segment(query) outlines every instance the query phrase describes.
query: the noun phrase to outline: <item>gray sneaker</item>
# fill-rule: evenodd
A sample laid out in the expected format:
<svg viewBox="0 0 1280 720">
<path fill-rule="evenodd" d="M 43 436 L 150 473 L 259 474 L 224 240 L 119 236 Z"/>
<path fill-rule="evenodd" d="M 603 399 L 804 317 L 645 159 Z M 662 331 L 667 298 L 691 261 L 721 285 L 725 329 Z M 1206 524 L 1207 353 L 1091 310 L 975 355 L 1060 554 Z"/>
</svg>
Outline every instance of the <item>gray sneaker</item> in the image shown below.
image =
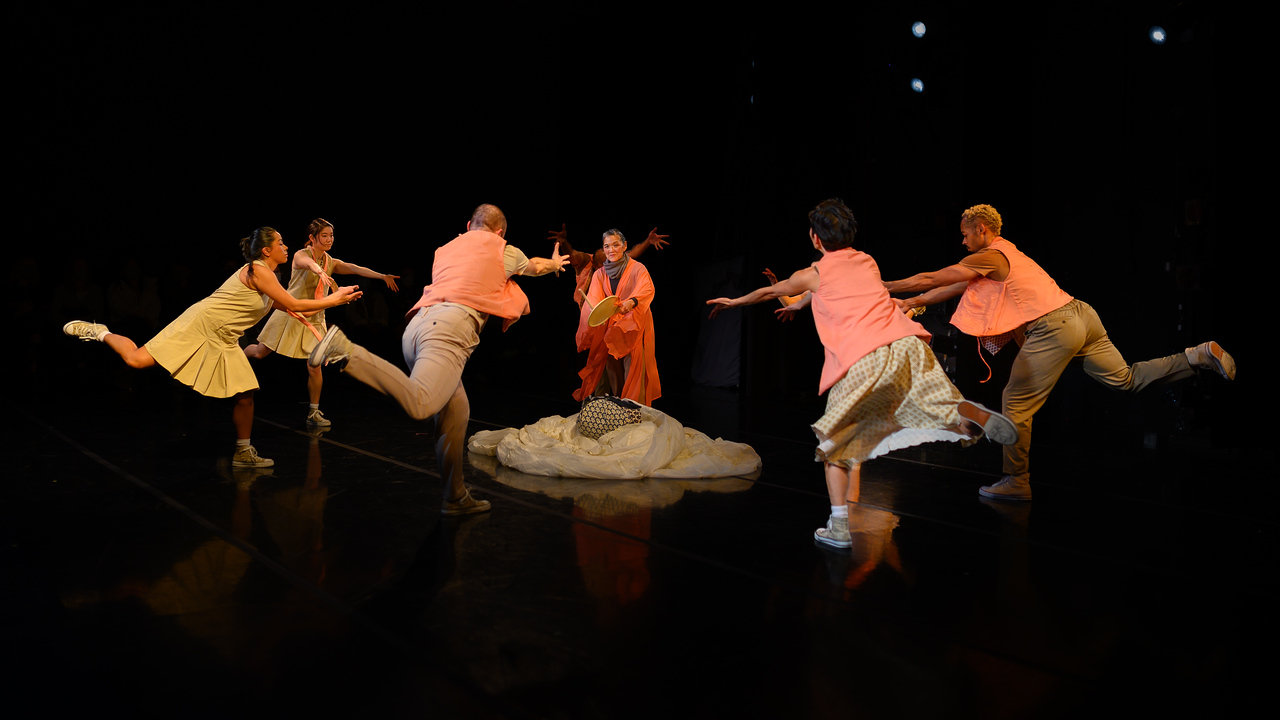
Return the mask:
<svg viewBox="0 0 1280 720">
<path fill-rule="evenodd" d="M 101 341 L 104 336 L 110 332 L 106 325 L 83 321 L 74 320 L 65 324 L 63 328 L 64 333 L 69 336 L 76 337 L 83 341 Z"/>
<path fill-rule="evenodd" d="M 260 457 L 253 446 L 248 446 L 238 447 L 232 459 L 232 467 L 238 468 L 249 467 L 263 468 L 274 466 L 274 461 L 270 459 Z"/>
<path fill-rule="evenodd" d="M 848 529 L 848 517 L 838 518 L 830 516 L 825 528 L 819 528 L 814 533 L 814 537 L 817 542 L 830 546 L 840 548 L 850 548 L 852 544 L 851 534 Z"/>
<path fill-rule="evenodd" d="M 1009 418 L 976 402 L 963 399 L 959 404 L 958 411 L 961 417 L 981 427 L 984 435 L 990 440 L 1003 445 L 1011 445 L 1016 443 L 1018 438 L 1018 432 Z"/>
<path fill-rule="evenodd" d="M 1233 357 L 1223 349 L 1216 342 L 1210 341 L 1191 348 L 1187 348 L 1185 352 L 1190 364 L 1194 367 L 1204 368 L 1213 370 L 1228 380 L 1234 380 L 1236 373 L 1236 366 Z"/>
<path fill-rule="evenodd" d="M 325 336 L 310 353 L 307 364 L 312 367 L 321 367 L 334 362 L 345 360 L 351 353 L 353 345 L 336 325 L 334 326 L 330 326 Z"/>
<path fill-rule="evenodd" d="M 306 422 L 306 426 L 313 428 L 326 428 L 331 426 L 332 422 L 325 418 L 319 409 L 315 408 L 310 410 Z"/>
<path fill-rule="evenodd" d="M 989 486 L 982 486 L 979 491 L 982 496 L 995 499 L 1026 501 L 1032 501 L 1032 493 L 1028 480 L 1021 480 L 1014 476 L 1006 475 L 999 481 Z"/>
</svg>

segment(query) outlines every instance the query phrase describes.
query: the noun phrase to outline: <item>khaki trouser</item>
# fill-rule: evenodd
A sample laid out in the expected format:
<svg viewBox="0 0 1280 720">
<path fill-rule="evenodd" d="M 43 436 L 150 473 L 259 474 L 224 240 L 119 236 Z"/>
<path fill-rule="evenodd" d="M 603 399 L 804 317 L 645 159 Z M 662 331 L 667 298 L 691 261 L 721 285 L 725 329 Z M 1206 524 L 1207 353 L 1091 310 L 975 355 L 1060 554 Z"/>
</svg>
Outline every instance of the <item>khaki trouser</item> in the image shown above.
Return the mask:
<svg viewBox="0 0 1280 720">
<path fill-rule="evenodd" d="M 437 456 L 445 486 L 445 498 L 454 499 L 460 495 L 462 484 L 462 455 L 469 416 L 469 403 L 461 381 L 462 370 L 479 340 L 479 324 L 472 314 L 457 306 L 435 305 L 419 311 L 406 328 L 402 337 L 402 349 L 409 374 L 358 345 L 350 353 L 345 373 L 394 399 L 410 417 L 420 420 L 435 416 L 437 426 Z"/>
<path fill-rule="evenodd" d="M 1019 433 L 1018 443 L 1004 447 L 1003 472 L 1029 481 L 1029 454 L 1033 416 L 1042 406 L 1068 363 L 1075 357 L 1084 357 L 1084 371 L 1092 378 L 1113 389 L 1136 392 L 1159 380 L 1171 381 L 1188 377 L 1194 373 L 1184 353 L 1129 365 L 1111 342 L 1097 314 L 1091 306 L 1078 299 L 1027 324 L 1023 342 L 1002 395 L 1002 411 L 1013 422 Z"/>
</svg>

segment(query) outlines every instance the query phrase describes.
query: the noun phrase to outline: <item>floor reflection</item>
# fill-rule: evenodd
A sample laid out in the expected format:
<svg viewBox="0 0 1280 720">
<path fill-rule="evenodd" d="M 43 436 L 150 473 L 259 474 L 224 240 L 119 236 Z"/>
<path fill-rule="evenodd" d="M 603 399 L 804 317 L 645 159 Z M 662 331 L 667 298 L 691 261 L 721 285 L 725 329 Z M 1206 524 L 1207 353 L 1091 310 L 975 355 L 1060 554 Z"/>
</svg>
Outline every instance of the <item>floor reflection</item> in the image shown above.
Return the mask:
<svg viewBox="0 0 1280 720">
<path fill-rule="evenodd" d="M 641 598 L 650 585 L 649 562 L 651 532 L 652 510 L 674 505 L 688 492 L 734 493 L 749 489 L 753 483 L 747 478 L 610 480 L 533 476 L 508 468 L 491 456 L 469 453 L 471 465 L 507 486 L 560 499 L 571 499 L 574 503 L 572 516 L 585 522 L 574 523 L 572 529 L 579 569 L 588 592 L 598 603 L 597 625 L 611 625 L 616 619 L 619 609 Z"/>
<path fill-rule="evenodd" d="M 899 526 L 899 517 L 893 513 L 859 504 L 850 504 L 849 528 L 853 545 L 847 549 L 837 549 L 815 542 L 815 546 L 823 550 L 830 585 L 852 591 L 862 585 L 876 568 L 884 564 L 899 574 L 903 573 L 901 558 L 893 538 L 893 531 Z"/>
</svg>

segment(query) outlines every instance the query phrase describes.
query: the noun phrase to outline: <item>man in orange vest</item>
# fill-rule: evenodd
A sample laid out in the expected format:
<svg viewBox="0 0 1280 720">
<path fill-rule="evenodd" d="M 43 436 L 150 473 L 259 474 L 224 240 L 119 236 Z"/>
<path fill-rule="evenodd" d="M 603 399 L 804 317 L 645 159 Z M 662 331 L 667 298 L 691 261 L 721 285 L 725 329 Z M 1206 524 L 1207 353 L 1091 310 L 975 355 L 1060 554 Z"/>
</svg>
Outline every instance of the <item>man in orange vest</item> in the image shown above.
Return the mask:
<svg viewBox="0 0 1280 720">
<path fill-rule="evenodd" d="M 962 296 L 951 323 L 965 333 L 977 337 L 983 348 L 994 354 L 1012 339 L 1021 347 L 1002 395 L 1002 412 L 1018 427 L 1018 443 L 1004 447 L 1003 479 L 980 489 L 980 494 L 990 498 L 1031 501 L 1029 454 L 1032 421 L 1072 357 L 1083 357 L 1085 372 L 1109 388 L 1136 392 L 1158 380 L 1176 380 L 1191 376 L 1196 368 L 1211 369 L 1231 381 L 1235 375 L 1235 360 L 1215 342 L 1207 342 L 1170 356 L 1129 365 L 1114 346 L 1093 307 L 1065 293 L 1042 268 L 1000 235 L 1003 220 L 991 205 L 975 205 L 962 213 L 961 228 L 964 244 L 970 255 L 954 266 L 883 284 L 890 293 L 925 291 L 919 296 L 895 300 L 904 311 Z"/>
<path fill-rule="evenodd" d="M 345 373 L 395 399 L 413 419 L 435 418 L 437 430 L 436 452 L 445 488 L 441 513 L 450 516 L 487 512 L 490 502 L 472 498 L 462 481 L 462 455 L 469 416 L 469 403 L 460 379 L 464 365 L 479 341 L 479 334 L 491 314 L 503 318 L 503 331 L 530 310 L 527 298 L 511 277 L 518 275 L 532 276 L 549 274 L 569 263 L 569 256 L 559 254 L 557 244 L 550 259 L 531 258 L 505 241 L 506 217 L 498 207 L 486 204 L 477 207 L 467 225 L 467 232 L 435 250 L 431 285 L 424 287 L 423 296 L 407 315 L 409 321 L 402 337 L 402 347 L 409 374 L 347 339 L 335 325 L 309 355 L 308 363 L 314 368 L 345 359 Z"/>
</svg>

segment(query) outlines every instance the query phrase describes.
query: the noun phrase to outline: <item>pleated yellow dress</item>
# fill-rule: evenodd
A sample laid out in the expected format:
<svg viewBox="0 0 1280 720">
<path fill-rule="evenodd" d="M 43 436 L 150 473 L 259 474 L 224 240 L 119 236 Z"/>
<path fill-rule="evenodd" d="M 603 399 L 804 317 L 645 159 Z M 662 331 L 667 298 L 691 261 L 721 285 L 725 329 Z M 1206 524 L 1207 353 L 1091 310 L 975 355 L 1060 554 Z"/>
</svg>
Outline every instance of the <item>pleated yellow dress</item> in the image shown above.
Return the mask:
<svg viewBox="0 0 1280 720">
<path fill-rule="evenodd" d="M 257 341 L 275 352 L 293 358 L 306 359 L 318 341 L 314 333 L 302 322 L 282 311 L 273 312 L 259 335 Z M 325 286 L 323 294 L 317 295 L 319 276 L 308 270 L 293 267 L 287 290 L 293 297 L 306 300 L 323 298 L 332 291 Z M 327 330 L 324 310 L 306 318 L 322 337 Z M 332 276 L 332 270 L 341 261 L 327 254 L 323 270 Z M 297 251 L 311 255 L 310 247 Z"/>
<path fill-rule="evenodd" d="M 177 380 L 206 396 L 223 398 L 259 388 L 256 377 L 238 341 L 245 331 L 257 323 L 270 309 L 272 302 L 269 297 L 250 288 L 240 281 L 238 269 L 212 295 L 190 307 L 145 345 L 153 358 Z M 255 260 L 255 273 L 270 272 L 264 263 Z"/>
</svg>

